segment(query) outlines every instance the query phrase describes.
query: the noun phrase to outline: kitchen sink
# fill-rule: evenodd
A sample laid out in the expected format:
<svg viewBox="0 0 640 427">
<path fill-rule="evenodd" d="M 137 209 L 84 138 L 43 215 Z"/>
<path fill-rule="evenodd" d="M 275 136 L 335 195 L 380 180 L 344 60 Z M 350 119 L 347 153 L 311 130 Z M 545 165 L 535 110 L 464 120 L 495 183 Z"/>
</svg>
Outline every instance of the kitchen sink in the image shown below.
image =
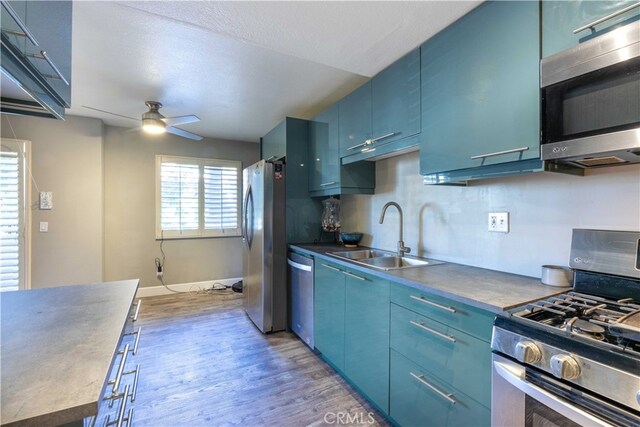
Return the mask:
<svg viewBox="0 0 640 427">
<path fill-rule="evenodd" d="M 394 252 L 371 249 L 365 250 L 346 251 L 332 252 L 328 252 L 329 255 L 348 260 L 366 266 L 383 270 L 392 270 L 426 266 L 432 265 L 443 264 L 443 262 L 435 260 L 404 256 L 402 257 L 396 256 Z"/>
<path fill-rule="evenodd" d="M 334 256 L 351 260 L 359 260 L 376 258 L 383 257 L 393 257 L 395 253 L 380 250 L 372 249 L 368 249 L 364 250 L 345 251 L 333 252 L 328 252 L 328 254 Z"/>
<path fill-rule="evenodd" d="M 431 265 L 444 264 L 440 261 L 430 260 L 408 257 L 389 256 L 387 257 L 379 257 L 362 260 L 359 263 L 383 270 L 390 270 Z"/>
</svg>

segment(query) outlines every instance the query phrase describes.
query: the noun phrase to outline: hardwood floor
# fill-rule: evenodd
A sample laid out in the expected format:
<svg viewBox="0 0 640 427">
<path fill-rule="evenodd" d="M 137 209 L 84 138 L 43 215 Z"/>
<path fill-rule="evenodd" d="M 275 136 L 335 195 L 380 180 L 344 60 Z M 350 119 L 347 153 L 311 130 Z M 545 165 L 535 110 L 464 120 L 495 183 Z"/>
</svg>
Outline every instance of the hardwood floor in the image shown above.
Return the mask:
<svg viewBox="0 0 640 427">
<path fill-rule="evenodd" d="M 263 336 L 252 324 L 243 311 L 241 296 L 229 290 L 211 294 L 179 294 L 144 298 L 138 320 L 142 330 L 137 358 L 141 368 L 138 392 L 135 404 L 134 426 L 291 426 L 346 425 L 337 421 L 338 414 L 344 414 L 342 420 L 352 420 L 351 425 L 387 426 L 385 419 L 327 365 L 292 334 L 283 332 Z"/>
</svg>

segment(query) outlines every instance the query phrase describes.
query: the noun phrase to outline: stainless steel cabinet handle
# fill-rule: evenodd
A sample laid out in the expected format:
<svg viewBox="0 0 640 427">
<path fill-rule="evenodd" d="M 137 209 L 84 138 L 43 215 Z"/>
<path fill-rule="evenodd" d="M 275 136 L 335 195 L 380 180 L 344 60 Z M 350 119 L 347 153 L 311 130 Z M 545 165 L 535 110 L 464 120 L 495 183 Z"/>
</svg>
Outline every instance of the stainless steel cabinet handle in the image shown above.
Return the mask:
<svg viewBox="0 0 640 427">
<path fill-rule="evenodd" d="M 343 270 L 341 270 L 335 267 L 325 264 L 320 264 L 323 266 L 332 270 L 340 272 L 343 272 Z"/>
<path fill-rule="evenodd" d="M 30 40 L 35 47 L 40 46 L 25 24 L 19 16 L 11 6 L 7 0 L 1 0 L 2 5 L 21 30 L 21 33 L 12 32 L 13 34 L 26 37 Z"/>
<path fill-rule="evenodd" d="M 444 393 L 428 382 L 425 379 L 424 375 L 417 375 L 410 371 L 411 376 L 434 392 L 438 395 L 450 402 L 452 404 L 456 404 L 456 400 L 451 397 L 454 393 Z"/>
<path fill-rule="evenodd" d="M 628 11 L 640 6 L 640 2 L 626 7 L 619 10 L 583 26 L 573 30 L 573 34 L 578 33 L 587 29 L 591 29 L 592 32 L 595 32 L 595 26 L 601 23 L 618 16 Z"/>
<path fill-rule="evenodd" d="M 334 182 L 321 183 L 320 186 L 327 186 L 336 184 L 338 182 L 332 181 Z"/>
<path fill-rule="evenodd" d="M 294 268 L 305 271 L 310 272 L 312 271 L 312 268 L 313 267 L 302 264 L 296 262 L 291 260 L 292 259 L 287 258 L 287 264 Z"/>
<path fill-rule="evenodd" d="M 136 332 L 135 332 L 124 334 L 124 336 L 127 336 L 136 335 L 136 338 L 134 342 L 134 346 L 132 350 L 132 355 L 136 355 L 140 337 L 141 333 L 141 328 L 140 326 Z"/>
<path fill-rule="evenodd" d="M 369 280 L 365 278 L 348 272 L 344 271 L 341 272 L 346 275 L 357 279 L 363 281 L 367 281 Z"/>
<path fill-rule="evenodd" d="M 400 132 L 392 132 L 372 139 L 368 139 L 361 143 L 351 147 L 347 148 L 347 150 L 352 150 L 363 146 L 367 146 L 372 144 L 378 141 L 395 135 L 399 133 Z"/>
<path fill-rule="evenodd" d="M 421 296 L 418 296 L 410 295 L 410 298 L 421 302 L 441 309 L 455 314 L 456 310 L 454 308 L 442 305 L 428 300 Z"/>
<path fill-rule="evenodd" d="M 129 395 L 131 398 L 131 402 L 134 402 L 136 397 L 137 391 L 138 382 L 140 369 L 140 365 L 138 364 L 134 370 L 126 372 L 122 375 L 126 375 L 135 374 L 134 376 L 133 387 L 131 392 Z"/>
<path fill-rule="evenodd" d="M 412 321 L 409 323 L 423 330 L 440 337 L 447 340 L 451 342 L 456 342 L 456 339 L 453 337 L 439 332 L 435 330 L 428 327 L 422 323 Z"/>
<path fill-rule="evenodd" d="M 45 77 L 50 78 L 54 78 L 62 80 L 69 87 L 69 83 L 67 80 L 62 74 L 57 67 L 49 57 L 46 52 L 47 51 L 42 50 L 39 54 L 29 54 L 25 56 L 37 59 L 44 59 L 49 65 L 55 73 L 57 75 L 51 76 L 53 75 L 45 75 Z"/>
<path fill-rule="evenodd" d="M 127 401 L 127 397 L 129 394 L 129 390 L 130 386 L 127 384 L 123 393 L 114 398 L 117 399 L 122 398 L 120 406 L 118 410 L 118 416 L 116 420 L 110 422 L 110 415 L 107 415 L 104 422 L 103 427 L 106 427 L 114 425 L 121 427 L 124 422 L 127 422 L 127 426 L 131 426 L 131 421 L 133 414 L 132 409 L 129 410 L 127 418 L 125 415 Z"/>
<path fill-rule="evenodd" d="M 526 151 L 529 150 L 529 147 L 522 147 L 518 148 L 506 150 L 490 153 L 473 156 L 470 157 L 471 160 L 480 159 L 507 154 Z"/>
<path fill-rule="evenodd" d="M 137 321 L 140 308 L 141 304 L 141 300 L 140 299 L 134 304 L 136 307 L 136 309 L 134 315 L 130 316 L 133 322 Z"/>
<path fill-rule="evenodd" d="M 115 379 L 109 382 L 109 384 L 113 384 L 112 394 L 117 395 L 120 383 L 124 370 L 128 353 L 129 353 L 129 344 L 126 344 L 123 350 L 117 353 L 122 354 L 122 358 L 118 367 L 117 373 Z"/>
</svg>

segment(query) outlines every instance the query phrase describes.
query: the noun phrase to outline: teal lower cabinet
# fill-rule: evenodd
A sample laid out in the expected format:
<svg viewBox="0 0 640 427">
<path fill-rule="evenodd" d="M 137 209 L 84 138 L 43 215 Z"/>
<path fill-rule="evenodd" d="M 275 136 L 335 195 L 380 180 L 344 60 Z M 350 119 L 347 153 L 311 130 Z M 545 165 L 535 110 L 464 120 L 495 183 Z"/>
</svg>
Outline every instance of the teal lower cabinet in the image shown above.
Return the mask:
<svg viewBox="0 0 640 427">
<path fill-rule="evenodd" d="M 427 369 L 433 369 L 439 378 L 461 390 L 485 406 L 490 407 L 491 357 L 490 344 L 472 336 L 401 307 L 391 303 L 391 347 Z"/>
<path fill-rule="evenodd" d="M 393 420 L 402 427 L 477 426 L 490 426 L 490 410 L 438 378 L 430 372 L 414 363 L 399 353 L 391 349 L 390 395 L 390 415 Z"/>
<path fill-rule="evenodd" d="M 384 280 L 336 265 L 316 258 L 315 273 L 315 295 L 314 310 L 315 316 L 314 331 L 315 347 L 329 363 L 384 414 L 388 414 L 389 354 L 389 282 Z"/>
<path fill-rule="evenodd" d="M 431 293 L 372 275 L 316 257 L 315 270 L 315 346 L 325 360 L 359 392 L 395 424 L 404 427 L 474 426 L 490 426 L 491 386 L 491 354 L 490 343 L 493 314 Z"/>
<path fill-rule="evenodd" d="M 388 281 L 363 274 L 359 272 L 346 272 L 345 355 L 345 375 L 383 412 L 388 414 L 389 349 L 389 285 Z"/>
<path fill-rule="evenodd" d="M 345 349 L 345 282 L 342 270 L 317 258 L 315 265 L 314 326 L 314 339 L 316 349 L 322 353 L 323 358 L 329 362 L 340 371 L 344 371 Z"/>
</svg>

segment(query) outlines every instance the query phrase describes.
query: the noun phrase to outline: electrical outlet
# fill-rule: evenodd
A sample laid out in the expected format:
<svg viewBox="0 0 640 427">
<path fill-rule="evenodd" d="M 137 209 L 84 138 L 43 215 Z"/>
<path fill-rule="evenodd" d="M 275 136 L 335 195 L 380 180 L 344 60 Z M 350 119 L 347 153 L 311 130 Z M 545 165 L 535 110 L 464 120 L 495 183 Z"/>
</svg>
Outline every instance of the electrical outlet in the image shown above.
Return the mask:
<svg viewBox="0 0 640 427">
<path fill-rule="evenodd" d="M 48 232 L 48 222 L 40 222 L 39 225 L 39 231 L 42 232 Z"/>
<path fill-rule="evenodd" d="M 496 232 L 509 233 L 509 212 L 500 212 L 496 213 L 488 213 L 488 231 L 492 232 Z"/>
<path fill-rule="evenodd" d="M 52 197 L 53 197 L 52 192 L 48 192 L 42 191 L 39 195 L 39 206 L 40 210 L 50 210 L 53 208 L 53 204 Z"/>
</svg>

